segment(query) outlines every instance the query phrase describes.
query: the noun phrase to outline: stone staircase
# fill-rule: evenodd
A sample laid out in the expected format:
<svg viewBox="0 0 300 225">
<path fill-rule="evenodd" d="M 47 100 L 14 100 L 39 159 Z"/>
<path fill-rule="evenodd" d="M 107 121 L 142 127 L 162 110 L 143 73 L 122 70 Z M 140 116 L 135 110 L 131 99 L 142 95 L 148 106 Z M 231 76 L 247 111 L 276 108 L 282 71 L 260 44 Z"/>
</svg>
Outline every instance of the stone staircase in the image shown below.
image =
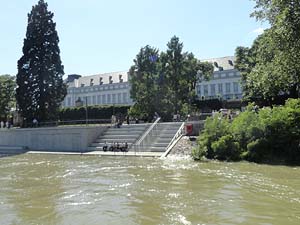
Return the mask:
<svg viewBox="0 0 300 225">
<path fill-rule="evenodd" d="M 168 146 L 177 132 L 181 126 L 183 122 L 171 122 L 169 123 L 158 123 L 156 127 L 154 129 L 151 135 L 148 139 L 143 145 L 144 146 L 139 147 L 139 151 L 149 152 L 164 152 L 166 151 Z"/>
<path fill-rule="evenodd" d="M 124 124 L 120 128 L 112 127 L 109 128 L 88 147 L 88 151 L 102 151 L 106 141 L 107 145 L 109 145 L 115 142 L 116 143 L 122 143 L 127 142 L 129 150 L 130 150 L 131 145 L 135 143 L 150 126 L 152 124 L 132 124 L 128 125 Z"/>
</svg>

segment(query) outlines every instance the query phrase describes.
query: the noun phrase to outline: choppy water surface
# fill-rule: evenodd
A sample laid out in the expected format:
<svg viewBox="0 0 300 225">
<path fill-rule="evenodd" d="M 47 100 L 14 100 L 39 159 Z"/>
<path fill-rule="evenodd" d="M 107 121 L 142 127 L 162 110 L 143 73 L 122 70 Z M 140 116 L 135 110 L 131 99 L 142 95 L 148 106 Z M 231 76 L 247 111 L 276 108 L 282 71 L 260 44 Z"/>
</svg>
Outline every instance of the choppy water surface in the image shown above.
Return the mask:
<svg viewBox="0 0 300 225">
<path fill-rule="evenodd" d="M 276 224 L 281 225 L 300 224 L 300 168 L 260 165 L 245 163 L 222 163 L 218 162 L 198 163 L 185 159 L 169 159 L 165 160 L 155 159 L 123 157 L 102 157 L 25 154 L 0 158 L 0 224 L 80 224 L 84 225 L 95 224 L 195 224 Z"/>
</svg>

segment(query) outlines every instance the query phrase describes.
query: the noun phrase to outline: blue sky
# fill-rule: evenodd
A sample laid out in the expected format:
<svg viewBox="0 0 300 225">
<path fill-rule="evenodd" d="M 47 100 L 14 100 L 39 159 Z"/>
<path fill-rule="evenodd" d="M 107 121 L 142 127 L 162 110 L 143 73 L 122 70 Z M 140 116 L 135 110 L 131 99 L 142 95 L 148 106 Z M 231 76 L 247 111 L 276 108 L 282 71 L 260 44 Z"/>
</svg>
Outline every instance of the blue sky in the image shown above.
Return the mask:
<svg viewBox="0 0 300 225">
<path fill-rule="evenodd" d="M 249 14 L 253 11 L 254 2 L 249 0 L 131 0 L 48 0 L 48 9 L 54 13 L 54 20 L 57 24 L 57 29 L 60 40 L 61 57 L 65 70 L 65 74 L 75 73 L 85 75 L 126 70 L 132 65 L 132 61 L 138 52 L 140 48 L 148 44 L 165 51 L 167 42 L 176 34 L 184 44 L 184 50 L 194 53 L 197 58 L 202 59 L 234 55 L 234 51 L 237 46 L 249 46 L 266 25 L 256 22 L 254 18 L 250 18 Z M 15 75 L 17 71 L 17 60 L 22 56 L 22 47 L 27 25 L 27 15 L 31 10 L 32 5 L 36 4 L 39 0 L 0 0 L 1 5 L 0 12 L 0 28 L 1 32 L 0 51 L 0 74 L 8 74 Z"/>
</svg>

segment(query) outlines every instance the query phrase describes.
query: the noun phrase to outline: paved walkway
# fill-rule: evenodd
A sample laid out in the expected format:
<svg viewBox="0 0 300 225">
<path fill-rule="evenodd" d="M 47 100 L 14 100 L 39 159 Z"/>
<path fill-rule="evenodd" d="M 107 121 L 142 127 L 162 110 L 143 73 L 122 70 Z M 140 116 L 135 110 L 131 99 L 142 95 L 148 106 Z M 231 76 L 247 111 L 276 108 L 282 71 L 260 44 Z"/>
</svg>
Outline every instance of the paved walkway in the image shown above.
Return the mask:
<svg viewBox="0 0 300 225">
<path fill-rule="evenodd" d="M 131 152 L 133 151 L 126 152 L 112 152 L 94 151 L 81 153 L 79 152 L 59 152 L 33 151 L 29 151 L 26 153 L 33 154 L 52 154 L 71 155 L 78 155 L 103 156 L 126 156 L 145 157 L 162 157 L 160 156 L 164 153 L 162 152 Z"/>
</svg>

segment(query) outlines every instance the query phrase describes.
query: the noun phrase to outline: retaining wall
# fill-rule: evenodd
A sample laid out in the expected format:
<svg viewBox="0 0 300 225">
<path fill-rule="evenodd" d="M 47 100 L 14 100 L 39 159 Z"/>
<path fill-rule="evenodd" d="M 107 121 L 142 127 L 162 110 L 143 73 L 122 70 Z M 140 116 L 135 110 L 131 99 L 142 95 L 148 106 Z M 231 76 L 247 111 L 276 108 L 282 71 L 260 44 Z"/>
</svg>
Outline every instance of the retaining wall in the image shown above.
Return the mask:
<svg viewBox="0 0 300 225">
<path fill-rule="evenodd" d="M 62 151 L 83 152 L 87 151 L 87 147 L 100 135 L 108 128 L 104 126 L 75 126 L 73 127 L 65 127 L 43 128 L 37 128 L 15 129 L 0 129 L 0 147 L 5 148 L 5 146 L 12 147 L 25 147 L 29 150 L 50 151 Z"/>
</svg>

